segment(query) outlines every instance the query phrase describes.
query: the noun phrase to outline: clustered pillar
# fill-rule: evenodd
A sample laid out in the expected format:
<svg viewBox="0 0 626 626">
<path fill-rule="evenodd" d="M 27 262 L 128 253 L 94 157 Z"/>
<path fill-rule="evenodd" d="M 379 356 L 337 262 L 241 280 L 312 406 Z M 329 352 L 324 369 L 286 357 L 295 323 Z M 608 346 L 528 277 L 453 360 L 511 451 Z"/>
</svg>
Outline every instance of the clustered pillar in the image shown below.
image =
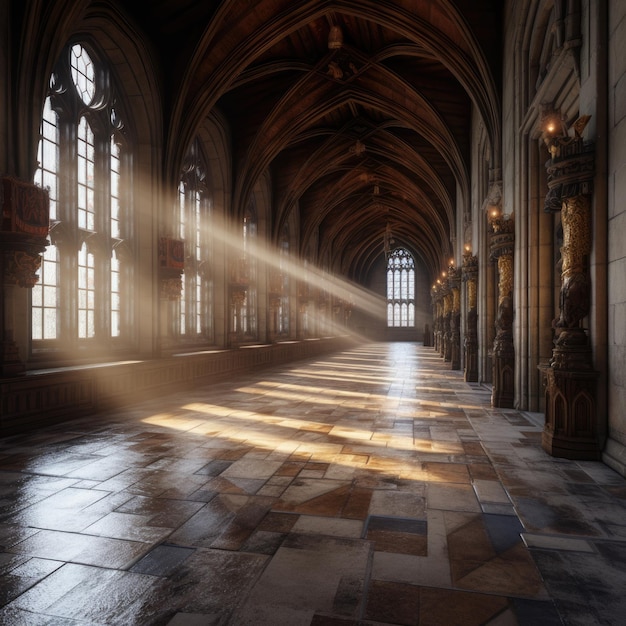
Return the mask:
<svg viewBox="0 0 626 626">
<path fill-rule="evenodd" d="M 591 349 L 587 332 L 583 324 L 590 311 L 589 255 L 591 251 L 591 201 L 594 160 L 593 145 L 584 142 L 578 132 L 575 137 L 557 137 L 550 140 L 551 159 L 547 163 L 549 192 L 546 198 L 545 209 L 549 212 L 560 212 L 563 235 L 563 245 L 561 249 L 561 278 L 559 314 L 554 324 L 555 333 L 553 355 L 548 367 L 543 368 L 546 399 L 545 425 L 542 440 L 543 448 L 552 455 L 572 459 L 592 460 L 601 458 L 598 438 L 596 407 L 596 373 L 593 369 Z"/>
<path fill-rule="evenodd" d="M 478 257 L 473 255 L 467 249 L 463 257 L 462 278 L 466 288 L 466 300 L 467 308 L 464 344 L 465 356 L 465 368 L 464 377 L 467 382 L 478 382 L 479 378 L 478 369 L 478 333 L 477 324 L 478 320 L 477 309 L 478 265 Z"/>
<path fill-rule="evenodd" d="M 497 263 L 498 272 L 496 332 L 493 349 L 493 373 L 492 406 L 504 408 L 514 408 L 514 370 L 515 358 L 512 327 L 513 323 L 513 262 L 515 230 L 513 217 L 498 213 L 490 218 L 490 259 Z"/>
<path fill-rule="evenodd" d="M 461 270 L 450 265 L 448 272 L 448 278 L 451 301 L 450 328 L 450 353 L 451 369 L 456 370 L 461 369 L 460 329 L 461 310 L 460 309 L 460 296 Z"/>
</svg>

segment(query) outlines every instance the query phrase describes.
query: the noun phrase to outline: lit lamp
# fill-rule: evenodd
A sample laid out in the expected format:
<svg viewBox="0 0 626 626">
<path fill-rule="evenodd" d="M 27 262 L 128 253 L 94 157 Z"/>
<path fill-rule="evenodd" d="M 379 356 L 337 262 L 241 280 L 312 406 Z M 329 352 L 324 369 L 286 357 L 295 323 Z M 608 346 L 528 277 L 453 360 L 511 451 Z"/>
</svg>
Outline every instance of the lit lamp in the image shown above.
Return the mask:
<svg viewBox="0 0 626 626">
<path fill-rule="evenodd" d="M 542 137 L 553 159 L 558 153 L 558 138 L 566 137 L 568 133 L 564 120 L 559 112 L 553 109 L 551 105 L 544 105 L 541 115 L 541 123 Z"/>
<path fill-rule="evenodd" d="M 493 206 L 488 209 L 488 221 L 491 232 L 497 232 L 500 230 L 501 222 L 501 213 L 498 207 Z"/>
</svg>

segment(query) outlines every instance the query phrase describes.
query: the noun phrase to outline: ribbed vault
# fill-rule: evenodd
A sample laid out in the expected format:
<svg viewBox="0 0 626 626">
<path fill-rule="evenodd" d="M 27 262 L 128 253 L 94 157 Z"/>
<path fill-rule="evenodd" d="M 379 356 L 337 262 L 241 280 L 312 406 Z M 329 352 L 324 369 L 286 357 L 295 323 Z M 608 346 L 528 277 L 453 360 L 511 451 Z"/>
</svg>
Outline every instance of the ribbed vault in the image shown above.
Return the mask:
<svg viewBox="0 0 626 626">
<path fill-rule="evenodd" d="M 391 231 L 395 242 L 411 250 L 435 277 L 453 253 L 459 216 L 470 209 L 470 136 L 472 119 L 480 119 L 491 147 L 500 145 L 499 104 L 494 76 L 499 76 L 498 0 L 384 0 L 276 0 L 207 2 L 160 0 L 150 3 L 150 17 L 142 16 L 157 44 L 165 36 L 169 42 L 167 56 L 162 50 L 165 88 L 170 95 L 166 137 L 167 177 L 175 181 L 188 144 L 215 108 L 229 123 L 233 153 L 233 213 L 241 215 L 263 173 L 270 172 L 272 184 L 272 213 L 268 221 L 270 238 L 277 240 L 285 224 L 296 217 L 300 227 L 299 251 L 310 251 L 312 242 L 317 242 L 318 259 L 325 259 L 328 268 L 364 284 L 382 254 L 384 233 Z M 489 157 L 495 168 L 499 160 L 496 150 Z"/>
</svg>

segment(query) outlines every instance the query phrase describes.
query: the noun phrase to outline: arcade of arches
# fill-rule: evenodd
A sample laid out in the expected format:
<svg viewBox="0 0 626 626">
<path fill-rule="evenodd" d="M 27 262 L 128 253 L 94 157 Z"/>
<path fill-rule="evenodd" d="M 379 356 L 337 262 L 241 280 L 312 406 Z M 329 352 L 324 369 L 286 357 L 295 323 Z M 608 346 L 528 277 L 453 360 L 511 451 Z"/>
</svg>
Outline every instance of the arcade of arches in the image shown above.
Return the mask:
<svg viewBox="0 0 626 626">
<path fill-rule="evenodd" d="M 0 271 L 2 282 L 0 377 L 0 435 L 11 437 L 185 389 L 226 382 L 239 375 L 369 344 L 416 344 L 479 394 L 489 393 L 489 407 L 539 419 L 538 439 L 546 459 L 592 462 L 626 477 L 626 74 L 626 4 L 619 0 L 358 0 L 230 0 L 198 2 L 191 0 L 7 0 L 0 5 Z"/>
</svg>

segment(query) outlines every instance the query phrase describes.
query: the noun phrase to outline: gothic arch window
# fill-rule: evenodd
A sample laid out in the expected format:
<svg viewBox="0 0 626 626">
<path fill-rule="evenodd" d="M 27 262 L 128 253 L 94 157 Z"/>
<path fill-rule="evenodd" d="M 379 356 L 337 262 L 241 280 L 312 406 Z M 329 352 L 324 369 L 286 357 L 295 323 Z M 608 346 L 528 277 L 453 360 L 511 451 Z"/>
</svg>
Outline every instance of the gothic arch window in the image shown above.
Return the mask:
<svg viewBox="0 0 626 626">
<path fill-rule="evenodd" d="M 67 47 L 59 60 L 51 77 L 42 115 L 35 182 L 49 189 L 50 200 L 51 242 L 44 255 L 39 281 L 33 289 L 31 308 L 31 336 L 34 351 L 57 348 L 70 349 L 99 346 L 128 347 L 132 329 L 131 299 L 133 266 L 128 242 L 132 240 L 132 211 L 130 193 L 131 154 L 127 146 L 124 116 L 120 114 L 115 84 L 106 64 L 100 60 L 95 50 L 82 43 L 73 43 Z"/>
<path fill-rule="evenodd" d="M 406 249 L 397 248 L 388 255 L 387 270 L 387 327 L 415 327 L 415 266 L 413 257 Z"/>
<path fill-rule="evenodd" d="M 211 222 L 213 205 L 211 191 L 207 183 L 207 165 L 198 139 L 192 145 L 186 158 L 179 186 L 179 209 L 178 214 L 179 236 L 185 243 L 185 267 L 182 278 L 182 289 L 179 314 L 179 335 L 188 339 L 212 341 L 214 333 L 214 299 L 211 255 L 213 248 L 211 238 Z"/>
</svg>

